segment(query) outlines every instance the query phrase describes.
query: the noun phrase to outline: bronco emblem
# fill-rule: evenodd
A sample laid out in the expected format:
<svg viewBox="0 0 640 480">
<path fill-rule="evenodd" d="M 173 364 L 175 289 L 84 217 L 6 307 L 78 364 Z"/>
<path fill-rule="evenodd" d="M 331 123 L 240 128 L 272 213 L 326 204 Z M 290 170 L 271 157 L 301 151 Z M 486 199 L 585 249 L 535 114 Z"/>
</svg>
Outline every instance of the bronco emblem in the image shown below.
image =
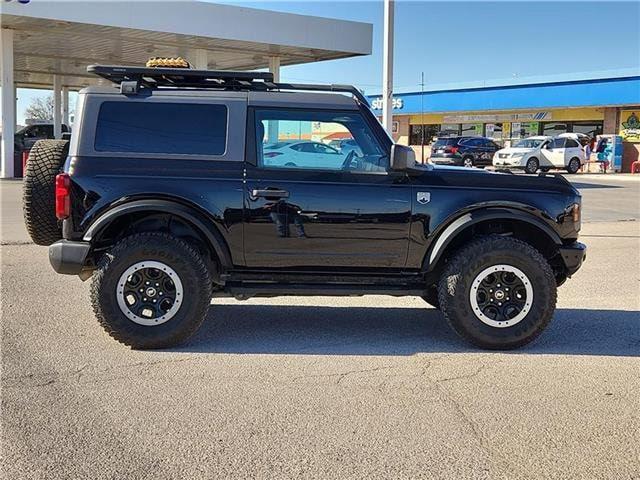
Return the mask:
<svg viewBox="0 0 640 480">
<path fill-rule="evenodd" d="M 430 193 L 428 192 L 417 192 L 417 202 L 421 204 L 426 204 L 430 202 Z"/>
</svg>

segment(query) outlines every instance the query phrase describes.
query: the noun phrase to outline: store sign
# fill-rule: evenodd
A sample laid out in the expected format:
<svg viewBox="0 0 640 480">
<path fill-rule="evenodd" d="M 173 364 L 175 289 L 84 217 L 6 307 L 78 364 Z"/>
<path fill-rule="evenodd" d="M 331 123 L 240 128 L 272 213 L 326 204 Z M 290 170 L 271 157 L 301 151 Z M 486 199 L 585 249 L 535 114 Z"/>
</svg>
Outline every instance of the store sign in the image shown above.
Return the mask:
<svg viewBox="0 0 640 480">
<path fill-rule="evenodd" d="M 634 143 L 640 143 L 640 110 L 624 110 L 620 112 L 620 119 L 619 132 L 624 141 Z"/>
<path fill-rule="evenodd" d="M 447 115 L 443 115 L 443 123 L 471 123 L 480 122 L 484 123 L 529 121 L 532 120 L 538 121 L 543 120 L 552 120 L 552 112 L 527 112 L 525 113 L 501 114 L 481 114 Z"/>
<path fill-rule="evenodd" d="M 392 100 L 392 110 L 401 110 L 404 106 L 404 102 L 402 98 L 397 98 L 393 97 Z M 383 101 L 382 97 L 378 97 L 372 101 L 371 106 L 374 110 L 381 110 L 383 107 Z"/>
</svg>

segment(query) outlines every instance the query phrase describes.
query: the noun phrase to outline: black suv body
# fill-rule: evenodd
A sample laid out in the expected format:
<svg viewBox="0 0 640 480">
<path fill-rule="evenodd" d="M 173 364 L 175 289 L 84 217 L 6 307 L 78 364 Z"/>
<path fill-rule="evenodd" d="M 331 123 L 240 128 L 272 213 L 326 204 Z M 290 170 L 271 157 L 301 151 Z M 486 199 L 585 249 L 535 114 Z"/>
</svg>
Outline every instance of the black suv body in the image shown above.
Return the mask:
<svg viewBox="0 0 640 480">
<path fill-rule="evenodd" d="M 440 138 L 433 144 L 431 154 L 431 161 L 435 164 L 472 167 L 473 166 L 488 166 L 492 164 L 492 160 L 495 153 L 502 148 L 492 140 L 484 137 L 470 136 L 455 136 Z"/>
<path fill-rule="evenodd" d="M 350 88 L 274 84 L 255 80 L 214 89 L 180 87 L 148 88 L 140 81 L 131 86 L 132 75 L 117 79 L 122 88 L 91 87 L 80 92 L 76 127 L 62 174 L 57 176 L 56 203 L 62 238 L 49 247 L 50 260 L 56 272 L 93 278 L 92 301 L 98 319 L 113 338 L 138 349 L 171 346 L 187 338 L 203 320 L 212 296 L 230 296 L 241 299 L 257 296 L 300 295 L 417 295 L 441 309 L 459 335 L 485 348 L 514 348 L 535 339 L 552 317 L 557 287 L 580 268 L 586 247 L 577 241 L 580 224 L 580 195 L 562 176 L 523 177 L 480 170 L 416 165 L 411 149 L 393 144 L 360 94 Z M 351 134 L 362 154 L 351 152 L 345 155 L 270 157 L 262 146 L 295 131 L 298 136 L 315 138 L 332 125 Z M 324 89 L 353 92 L 355 97 L 307 91 Z M 38 225 L 26 218 L 32 233 Z"/>
</svg>

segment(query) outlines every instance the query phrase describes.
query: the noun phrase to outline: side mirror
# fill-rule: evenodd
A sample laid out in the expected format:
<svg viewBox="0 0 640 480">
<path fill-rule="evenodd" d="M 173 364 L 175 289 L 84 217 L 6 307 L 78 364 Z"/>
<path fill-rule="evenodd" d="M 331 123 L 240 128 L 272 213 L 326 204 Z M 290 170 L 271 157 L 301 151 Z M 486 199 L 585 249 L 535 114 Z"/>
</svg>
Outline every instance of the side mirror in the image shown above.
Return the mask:
<svg viewBox="0 0 640 480">
<path fill-rule="evenodd" d="M 415 152 L 409 147 L 402 145 L 394 144 L 391 149 L 391 153 L 390 166 L 392 170 L 399 171 L 404 171 L 412 169 L 416 167 L 416 163 Z"/>
</svg>

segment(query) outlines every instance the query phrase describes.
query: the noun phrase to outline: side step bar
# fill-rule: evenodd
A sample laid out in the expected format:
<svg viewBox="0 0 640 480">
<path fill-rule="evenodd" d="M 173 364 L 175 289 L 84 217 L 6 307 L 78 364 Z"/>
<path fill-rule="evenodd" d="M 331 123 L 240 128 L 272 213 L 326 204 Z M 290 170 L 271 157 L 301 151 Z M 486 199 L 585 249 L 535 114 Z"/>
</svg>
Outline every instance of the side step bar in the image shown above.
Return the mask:
<svg viewBox="0 0 640 480">
<path fill-rule="evenodd" d="M 240 283 L 227 283 L 223 291 L 214 292 L 213 297 L 234 297 L 241 300 L 253 297 L 302 296 L 349 296 L 380 295 L 403 296 L 411 295 L 422 296 L 426 294 L 424 286 L 415 284 L 409 285 L 333 284 L 320 284 L 316 283 L 306 284 L 250 283 L 246 282 Z"/>
</svg>

